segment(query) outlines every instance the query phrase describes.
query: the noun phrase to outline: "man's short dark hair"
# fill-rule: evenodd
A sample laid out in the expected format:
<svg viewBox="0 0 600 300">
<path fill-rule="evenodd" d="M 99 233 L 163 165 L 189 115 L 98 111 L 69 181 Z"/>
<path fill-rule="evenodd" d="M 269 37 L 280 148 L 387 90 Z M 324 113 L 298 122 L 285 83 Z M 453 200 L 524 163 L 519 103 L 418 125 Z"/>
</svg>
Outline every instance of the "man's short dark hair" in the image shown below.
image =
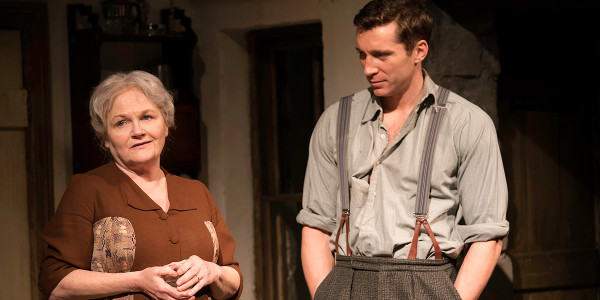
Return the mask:
<svg viewBox="0 0 600 300">
<path fill-rule="evenodd" d="M 397 23 L 397 42 L 404 44 L 407 51 L 412 51 L 418 41 L 423 40 L 429 43 L 430 36 L 433 29 L 433 20 L 427 8 L 422 0 L 372 0 L 363 7 L 354 18 L 354 24 L 357 28 L 358 33 L 370 30 L 376 27 L 386 25 L 394 21 Z"/>
</svg>

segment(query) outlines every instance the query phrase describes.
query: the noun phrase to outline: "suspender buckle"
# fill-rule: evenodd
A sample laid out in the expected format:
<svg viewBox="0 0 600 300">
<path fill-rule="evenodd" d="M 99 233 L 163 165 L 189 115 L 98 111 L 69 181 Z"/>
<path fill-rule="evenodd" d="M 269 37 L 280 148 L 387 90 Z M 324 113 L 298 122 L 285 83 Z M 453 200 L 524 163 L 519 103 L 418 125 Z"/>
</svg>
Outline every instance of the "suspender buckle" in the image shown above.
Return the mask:
<svg viewBox="0 0 600 300">
<path fill-rule="evenodd" d="M 414 212 L 413 211 L 413 216 L 417 219 L 428 219 L 428 215 L 426 214 L 418 214 Z"/>
<path fill-rule="evenodd" d="M 342 215 L 340 221 L 334 244 L 336 253 L 338 252 L 339 238 L 340 235 L 343 227 L 345 226 L 346 244 L 346 255 L 348 256 L 352 256 L 352 252 L 350 247 L 349 238 L 349 218 L 350 210 L 348 209 L 343 209 L 342 211 Z"/>
<path fill-rule="evenodd" d="M 437 101 L 433 106 L 437 113 L 439 110 L 440 109 L 447 109 L 447 105 L 446 104 L 442 105 L 438 105 Z"/>
</svg>

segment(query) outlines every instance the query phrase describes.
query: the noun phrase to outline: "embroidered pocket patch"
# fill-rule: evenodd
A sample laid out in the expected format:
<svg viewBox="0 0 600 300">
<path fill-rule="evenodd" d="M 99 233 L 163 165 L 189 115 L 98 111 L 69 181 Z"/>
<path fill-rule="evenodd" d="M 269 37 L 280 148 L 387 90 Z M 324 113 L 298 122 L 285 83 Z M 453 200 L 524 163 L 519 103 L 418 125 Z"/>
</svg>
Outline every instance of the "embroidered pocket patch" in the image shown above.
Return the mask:
<svg viewBox="0 0 600 300">
<path fill-rule="evenodd" d="M 204 223 L 208 230 L 211 236 L 213 244 L 213 250 L 214 248 L 213 254 L 213 258 L 212 263 L 217 263 L 220 252 L 219 254 L 219 250 L 220 251 L 218 238 L 213 223 L 210 221 L 204 221 Z"/>
<path fill-rule="evenodd" d="M 94 247 L 90 267 L 91 271 L 110 273 L 118 273 L 129 272 L 132 268 L 135 256 L 136 242 L 135 232 L 130 221 L 127 218 L 111 216 L 102 219 L 96 222 L 93 226 Z M 121 296 L 109 297 L 104 299 L 133 299 L 133 294 Z"/>
</svg>

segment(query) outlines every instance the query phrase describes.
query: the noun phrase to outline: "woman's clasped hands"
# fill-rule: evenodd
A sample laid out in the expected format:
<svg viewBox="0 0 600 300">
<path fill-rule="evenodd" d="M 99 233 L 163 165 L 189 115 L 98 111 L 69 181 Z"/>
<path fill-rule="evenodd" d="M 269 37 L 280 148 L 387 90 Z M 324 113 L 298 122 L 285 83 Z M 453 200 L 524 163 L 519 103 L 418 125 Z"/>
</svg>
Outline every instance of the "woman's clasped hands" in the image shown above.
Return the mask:
<svg viewBox="0 0 600 300">
<path fill-rule="evenodd" d="M 179 299 L 186 299 L 191 300 L 195 299 L 194 295 L 204 287 L 211 284 L 220 277 L 222 272 L 220 267 L 214 263 L 205 261 L 195 255 L 193 255 L 185 260 L 177 262 L 173 262 L 165 266 L 148 268 L 141 272 L 141 281 L 145 283 L 142 287 L 145 293 L 155 299 L 166 300 Z"/>
</svg>

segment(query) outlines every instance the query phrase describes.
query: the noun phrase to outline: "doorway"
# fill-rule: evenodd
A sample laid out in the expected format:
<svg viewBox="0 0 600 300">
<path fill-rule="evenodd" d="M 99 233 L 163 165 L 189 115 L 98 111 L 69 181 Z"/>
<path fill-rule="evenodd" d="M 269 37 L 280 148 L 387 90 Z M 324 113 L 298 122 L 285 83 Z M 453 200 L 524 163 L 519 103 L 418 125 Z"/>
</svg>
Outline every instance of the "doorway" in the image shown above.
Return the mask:
<svg viewBox="0 0 600 300">
<path fill-rule="evenodd" d="M 323 87 L 321 23 L 251 31 L 248 35 L 252 81 L 252 154 L 254 185 L 254 201 L 256 257 L 257 267 L 256 281 L 258 299 L 310 299 L 302 270 L 300 256 L 301 226 L 295 222 L 296 215 L 301 207 L 302 191 L 310 138 L 314 126 L 323 110 Z"/>
</svg>

